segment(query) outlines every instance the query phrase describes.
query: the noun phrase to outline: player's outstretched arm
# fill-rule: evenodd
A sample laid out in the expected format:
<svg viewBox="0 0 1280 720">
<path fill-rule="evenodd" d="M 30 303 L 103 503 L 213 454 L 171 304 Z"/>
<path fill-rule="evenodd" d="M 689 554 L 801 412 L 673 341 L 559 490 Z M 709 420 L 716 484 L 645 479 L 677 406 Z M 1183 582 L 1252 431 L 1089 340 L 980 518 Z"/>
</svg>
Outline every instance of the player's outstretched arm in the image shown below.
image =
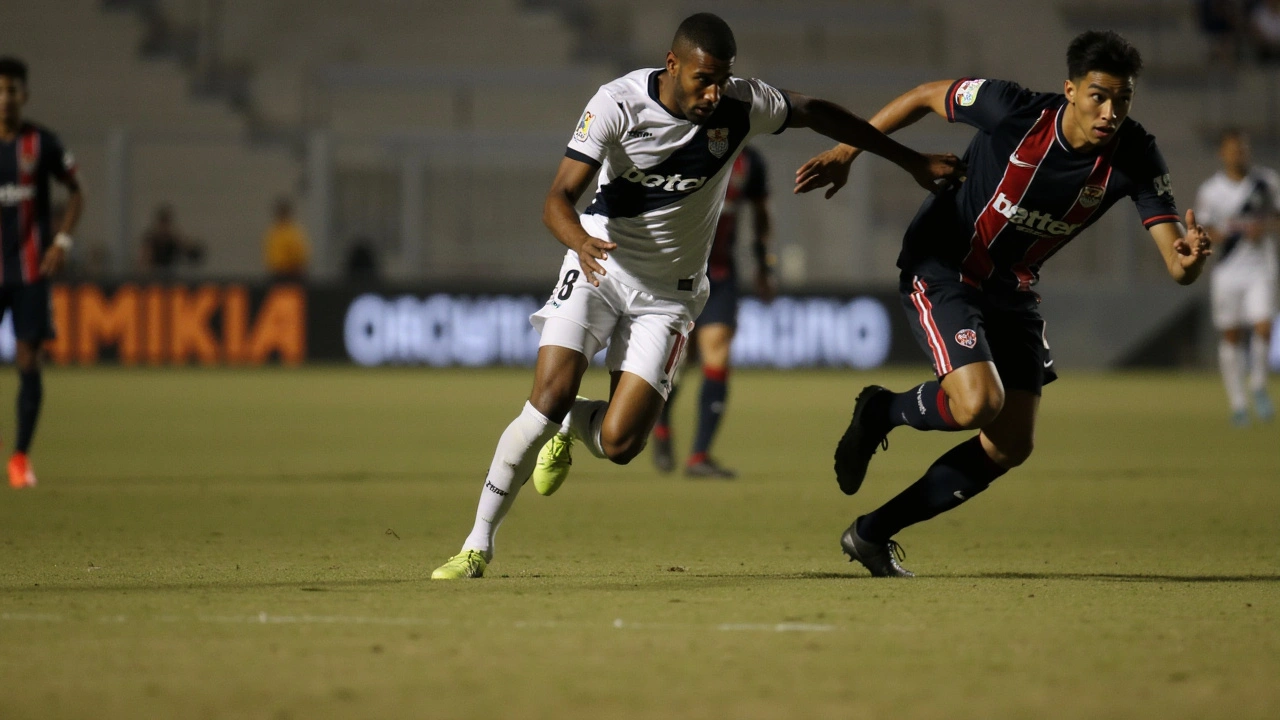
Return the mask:
<svg viewBox="0 0 1280 720">
<path fill-rule="evenodd" d="M 871 118 L 869 124 L 886 135 L 913 124 L 932 112 L 946 118 L 946 95 L 955 80 L 943 80 L 923 84 L 894 99 Z M 828 200 L 846 184 L 850 165 L 864 149 L 855 143 L 843 143 L 811 159 L 797 170 L 794 193 L 803 193 L 824 187 L 830 186 L 825 196 Z"/>
<path fill-rule="evenodd" d="M 870 123 L 837 104 L 824 100 L 788 93 L 792 105 L 789 127 L 808 127 L 843 144 L 884 157 L 910 173 L 923 188 L 934 191 L 938 182 L 948 183 L 957 180 L 964 171 L 959 159 L 951 154 L 925 155 L 894 141 Z"/>
<path fill-rule="evenodd" d="M 607 252 L 615 248 L 616 244 L 589 235 L 582 226 L 575 206 L 596 173 L 597 167 L 565 156 L 561 162 L 544 203 L 543 222 L 559 242 L 578 253 L 581 268 L 585 278 L 595 286 L 600 285 L 596 275 L 602 276 L 606 274 L 599 261 L 607 259 Z"/>
<path fill-rule="evenodd" d="M 1196 223 L 1193 209 L 1187 209 L 1185 231 L 1182 223 L 1168 222 L 1153 226 L 1149 231 L 1165 259 L 1167 269 L 1171 277 L 1181 285 L 1189 285 L 1199 277 L 1208 258 L 1212 254 L 1210 237 L 1204 227 Z"/>
</svg>

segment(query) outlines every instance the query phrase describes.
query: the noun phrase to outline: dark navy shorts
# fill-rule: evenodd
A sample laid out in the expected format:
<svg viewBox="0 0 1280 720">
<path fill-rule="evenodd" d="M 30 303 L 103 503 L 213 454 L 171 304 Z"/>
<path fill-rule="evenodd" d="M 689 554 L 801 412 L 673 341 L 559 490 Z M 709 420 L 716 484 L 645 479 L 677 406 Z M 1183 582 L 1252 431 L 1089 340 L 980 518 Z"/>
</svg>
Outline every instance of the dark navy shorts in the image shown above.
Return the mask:
<svg viewBox="0 0 1280 720">
<path fill-rule="evenodd" d="M 11 311 L 16 340 L 37 343 L 56 337 L 52 322 L 50 287 L 48 282 L 42 281 L 34 284 L 7 284 L 0 287 L 0 316 L 7 310 Z"/>
<path fill-rule="evenodd" d="M 716 281 L 710 281 L 710 293 L 705 306 L 696 321 L 697 327 L 713 324 L 724 324 L 736 329 L 739 300 L 739 295 L 736 281 L 731 278 L 726 280 Z"/>
<path fill-rule="evenodd" d="M 916 340 L 929 356 L 939 379 L 956 369 L 972 363 L 990 361 L 994 363 L 1005 389 L 1018 389 L 1040 395 L 1042 387 L 1057 378 L 1045 333 L 1045 323 L 1038 310 L 1039 298 L 1032 292 L 1020 292 L 995 297 L 959 279 L 959 273 L 934 272 L 927 276 L 916 271 L 903 271 L 900 281 L 900 293 Z"/>
</svg>

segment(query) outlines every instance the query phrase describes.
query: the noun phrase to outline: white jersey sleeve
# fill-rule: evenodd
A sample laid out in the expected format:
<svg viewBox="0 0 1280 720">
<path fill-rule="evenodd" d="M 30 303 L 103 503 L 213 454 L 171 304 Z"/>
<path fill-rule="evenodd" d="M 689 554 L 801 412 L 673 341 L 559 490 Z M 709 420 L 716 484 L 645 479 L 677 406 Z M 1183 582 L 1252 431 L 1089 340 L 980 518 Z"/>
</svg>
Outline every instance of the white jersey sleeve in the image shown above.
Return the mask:
<svg viewBox="0 0 1280 720">
<path fill-rule="evenodd" d="M 597 167 L 604 163 L 611 149 L 617 147 L 625 129 L 626 119 L 619 103 L 605 88 L 601 88 L 588 103 L 569 141 L 566 156 Z"/>
<path fill-rule="evenodd" d="M 733 77 L 725 91 L 725 95 L 749 104 L 750 110 L 750 132 L 751 136 L 768 133 L 778 134 L 787 128 L 791 110 L 790 100 L 785 93 L 758 79 L 748 79 Z"/>
<path fill-rule="evenodd" d="M 1224 212 L 1217 200 L 1214 190 L 1216 175 L 1202 183 L 1198 190 L 1194 207 L 1197 219 L 1203 226 L 1221 229 L 1224 222 Z"/>
</svg>

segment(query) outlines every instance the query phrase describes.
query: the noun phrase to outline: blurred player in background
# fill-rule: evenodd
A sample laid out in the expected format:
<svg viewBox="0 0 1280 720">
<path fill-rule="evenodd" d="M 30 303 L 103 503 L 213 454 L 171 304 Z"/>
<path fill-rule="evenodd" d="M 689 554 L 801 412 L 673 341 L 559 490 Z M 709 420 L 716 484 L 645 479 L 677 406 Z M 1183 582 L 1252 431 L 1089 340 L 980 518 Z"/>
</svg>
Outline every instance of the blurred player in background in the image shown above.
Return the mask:
<svg viewBox="0 0 1280 720">
<path fill-rule="evenodd" d="M 531 474 L 540 493 L 552 494 L 568 475 L 571 441 L 578 440 L 595 456 L 625 465 L 642 451 L 669 392 L 672 372 L 679 365 L 689 333 L 708 296 L 707 261 L 733 162 L 752 136 L 805 126 L 841 142 L 861 143 L 907 170 L 926 188 L 957 176 L 958 159 L 953 156 L 926 156 L 902 146 L 840 106 L 731 76 L 737 46 L 729 26 L 716 15 L 701 12 L 682 21 L 662 69 L 640 69 L 601 87 L 582 114 L 548 193 L 543 218 L 550 231 L 568 250 L 549 301 L 531 319 L 541 336 L 533 389 L 521 413 L 502 434 L 482 489 L 474 526 L 460 553 L 432 573 L 435 579 L 479 578 L 492 558 L 494 533 Z M 575 398 L 590 357 L 607 345 L 611 385 L 609 402 Z M 574 206 L 600 170 L 595 199 L 580 216 Z"/>
<path fill-rule="evenodd" d="M 876 576 L 912 576 L 899 563 L 900 549 L 892 537 L 906 527 L 958 507 L 1030 457 L 1042 386 L 1057 378 L 1033 286 L 1043 263 L 1123 198 L 1132 198 L 1172 277 L 1179 284 L 1190 284 L 1199 276 L 1210 252 L 1210 239 L 1188 210 L 1186 231 L 1179 222 L 1168 170 L 1152 135 L 1128 116 L 1142 62 L 1138 51 L 1116 33 L 1091 31 L 1074 38 L 1067 52 L 1068 77 L 1061 94 L 1032 92 L 1008 81 L 970 78 L 927 83 L 895 99 L 872 118 L 873 125 L 891 134 L 931 113 L 978 128 L 964 156 L 969 175 L 962 185 L 927 199 L 906 232 L 899 259 L 901 296 L 916 338 L 933 362 L 937 378 L 899 394 L 875 385 L 863 389 L 835 455 L 836 478 L 845 494 L 854 494 L 862 484 L 872 455 L 895 426 L 906 425 L 922 430 L 981 431 L 940 457 L 919 481 L 878 509 L 857 519 L 842 535 L 842 549 Z M 844 145 L 812 159 L 797 171 L 797 193 L 832 184 L 828 198 L 847 181 L 848 169 L 859 150 Z"/>
<path fill-rule="evenodd" d="M 41 344 L 55 335 L 51 316 L 49 279 L 63 268 L 83 206 L 83 195 L 77 182 L 75 161 L 51 131 L 22 119 L 22 110 L 28 99 L 27 66 L 12 56 L 0 59 L 0 283 L 0 312 L 11 310 L 16 339 L 16 363 L 20 380 L 17 405 L 17 430 L 14 450 L 8 464 L 9 483 L 14 488 L 32 487 L 37 483 L 28 455 L 39 416 L 43 394 L 40 361 Z M 51 226 L 51 179 L 59 181 L 69 192 L 61 225 L 55 235 Z"/>
<path fill-rule="evenodd" d="M 733 479 L 737 473 L 720 465 L 709 453 L 727 404 L 730 350 L 736 328 L 739 297 L 735 247 L 742 210 L 749 207 L 754 226 L 755 292 L 765 302 L 771 301 L 777 291 L 772 269 L 776 263 L 771 247 L 771 217 L 768 205 L 767 170 L 760 152 L 747 146 L 733 164 L 723 207 L 714 237 L 707 268 L 710 291 L 707 303 L 695 322 L 694 343 L 702 370 L 703 380 L 699 397 L 697 433 L 683 472 L 689 477 Z M 670 473 L 675 465 L 672 447 L 670 413 L 679 383 L 674 382 L 653 433 L 653 460 L 659 472 Z"/>
<path fill-rule="evenodd" d="M 1221 336 L 1219 342 L 1220 368 L 1229 400 L 1233 425 L 1242 426 L 1249 424 L 1248 395 L 1252 393 L 1254 409 L 1260 421 L 1273 420 L 1276 411 L 1266 391 L 1268 353 L 1277 296 L 1277 257 L 1274 237 L 1280 205 L 1280 175 L 1270 169 L 1251 165 L 1249 138 L 1240 130 L 1227 130 L 1220 137 L 1219 154 L 1224 168 L 1202 184 L 1197 195 L 1196 210 L 1218 249 L 1216 261 L 1210 275 L 1213 321 Z M 1247 350 L 1244 342 L 1246 333 L 1251 334 Z M 1248 394 L 1245 387 L 1246 365 L 1248 377 Z"/>
</svg>

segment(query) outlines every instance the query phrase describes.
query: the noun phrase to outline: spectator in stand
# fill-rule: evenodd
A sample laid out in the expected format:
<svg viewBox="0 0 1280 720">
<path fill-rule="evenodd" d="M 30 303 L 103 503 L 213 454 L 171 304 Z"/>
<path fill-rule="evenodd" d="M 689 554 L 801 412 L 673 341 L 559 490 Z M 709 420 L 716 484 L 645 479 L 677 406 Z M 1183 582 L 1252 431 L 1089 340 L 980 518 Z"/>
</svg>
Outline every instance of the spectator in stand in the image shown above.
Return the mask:
<svg viewBox="0 0 1280 720">
<path fill-rule="evenodd" d="M 1234 67 L 1239 58 L 1241 46 L 1243 8 L 1241 0 L 1196 0 L 1196 14 L 1201 31 L 1206 35 L 1210 44 L 1209 61 L 1220 66 Z"/>
<path fill-rule="evenodd" d="M 284 281 L 298 281 L 305 277 L 309 261 L 310 247 L 304 230 L 295 218 L 292 202 L 288 199 L 282 197 L 276 201 L 274 221 L 264 236 L 264 257 L 267 270 L 273 280 Z"/>
<path fill-rule="evenodd" d="M 141 268 L 147 273 L 169 276 L 173 274 L 178 264 L 185 260 L 197 265 L 203 258 L 203 249 L 199 242 L 183 236 L 177 227 L 172 206 L 166 203 L 157 208 L 151 225 L 143 235 L 140 259 Z"/>
<path fill-rule="evenodd" d="M 375 242 L 367 236 L 361 235 L 354 238 L 349 247 L 346 264 L 347 279 L 354 282 L 373 282 L 377 280 L 379 275 Z"/>
<path fill-rule="evenodd" d="M 1280 61 L 1280 0 L 1263 0 L 1254 7 L 1249 17 L 1249 34 L 1255 46 L 1258 59 L 1264 62 L 1273 62 Z"/>
</svg>

